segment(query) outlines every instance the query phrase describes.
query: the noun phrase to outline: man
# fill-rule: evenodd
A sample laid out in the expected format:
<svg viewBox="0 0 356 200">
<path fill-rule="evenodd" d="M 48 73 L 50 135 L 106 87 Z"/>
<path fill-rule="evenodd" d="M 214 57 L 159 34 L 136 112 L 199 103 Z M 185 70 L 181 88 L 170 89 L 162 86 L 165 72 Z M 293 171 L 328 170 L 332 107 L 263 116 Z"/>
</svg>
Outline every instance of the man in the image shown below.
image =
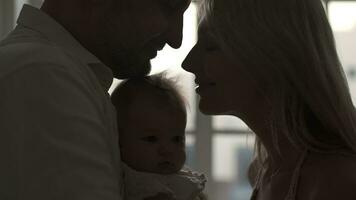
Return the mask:
<svg viewBox="0 0 356 200">
<path fill-rule="evenodd" d="M 40 10 L 27 5 L 22 9 L 17 26 L 13 32 L 0 43 L 0 159 L 0 200 L 33 200 L 122 200 L 123 188 L 120 166 L 120 157 L 114 111 L 107 92 L 113 77 L 126 78 L 147 74 L 150 70 L 150 59 L 156 56 L 156 52 L 166 44 L 174 48 L 180 47 L 182 38 L 182 22 L 183 14 L 191 0 L 45 0 Z M 168 198 L 161 194 L 151 199 Z"/>
</svg>

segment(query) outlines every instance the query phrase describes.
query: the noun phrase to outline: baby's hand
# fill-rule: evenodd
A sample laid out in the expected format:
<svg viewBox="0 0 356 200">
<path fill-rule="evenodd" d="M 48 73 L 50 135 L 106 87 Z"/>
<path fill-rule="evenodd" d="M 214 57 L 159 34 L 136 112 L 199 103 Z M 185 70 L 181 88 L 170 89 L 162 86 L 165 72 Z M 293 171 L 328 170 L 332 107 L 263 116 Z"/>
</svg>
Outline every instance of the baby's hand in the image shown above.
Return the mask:
<svg viewBox="0 0 356 200">
<path fill-rule="evenodd" d="M 158 193 L 157 195 L 145 198 L 143 199 L 146 200 L 177 200 L 175 196 L 173 194 L 167 193 Z"/>
</svg>

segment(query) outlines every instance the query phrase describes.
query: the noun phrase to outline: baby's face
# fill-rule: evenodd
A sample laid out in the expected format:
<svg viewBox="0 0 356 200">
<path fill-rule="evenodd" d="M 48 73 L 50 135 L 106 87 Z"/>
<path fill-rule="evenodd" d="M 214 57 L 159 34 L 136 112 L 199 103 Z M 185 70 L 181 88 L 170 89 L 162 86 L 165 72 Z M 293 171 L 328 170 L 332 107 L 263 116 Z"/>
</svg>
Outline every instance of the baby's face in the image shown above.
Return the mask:
<svg viewBox="0 0 356 200">
<path fill-rule="evenodd" d="M 158 107 L 153 105 L 147 105 L 148 101 L 144 103 L 138 104 L 131 110 L 127 126 L 124 130 L 125 133 L 120 133 L 120 141 L 122 160 L 131 167 L 139 171 L 143 171 L 152 173 L 167 174 L 171 174 L 180 170 L 183 166 L 186 158 L 185 149 L 185 132 L 186 118 L 184 113 L 163 104 Z"/>
</svg>

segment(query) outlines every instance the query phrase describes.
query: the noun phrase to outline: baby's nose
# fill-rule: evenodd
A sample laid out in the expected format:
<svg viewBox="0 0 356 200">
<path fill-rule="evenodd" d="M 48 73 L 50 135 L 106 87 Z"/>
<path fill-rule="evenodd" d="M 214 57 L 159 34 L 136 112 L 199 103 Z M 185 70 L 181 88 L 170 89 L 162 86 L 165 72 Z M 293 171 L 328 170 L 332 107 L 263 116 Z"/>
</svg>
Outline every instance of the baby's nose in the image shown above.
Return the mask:
<svg viewBox="0 0 356 200">
<path fill-rule="evenodd" d="M 164 144 L 166 145 L 161 145 L 158 150 L 159 155 L 164 156 L 168 156 L 172 155 L 173 151 L 172 147 L 170 146 L 172 145 Z"/>
</svg>

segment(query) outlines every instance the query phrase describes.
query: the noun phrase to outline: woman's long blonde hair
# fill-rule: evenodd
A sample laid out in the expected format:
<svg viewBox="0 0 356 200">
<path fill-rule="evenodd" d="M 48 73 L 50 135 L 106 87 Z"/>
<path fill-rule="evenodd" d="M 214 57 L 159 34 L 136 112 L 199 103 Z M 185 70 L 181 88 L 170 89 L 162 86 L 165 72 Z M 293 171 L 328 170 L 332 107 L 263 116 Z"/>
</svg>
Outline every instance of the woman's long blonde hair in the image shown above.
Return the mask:
<svg viewBox="0 0 356 200">
<path fill-rule="evenodd" d="M 351 99 L 348 86 L 336 51 L 334 39 L 324 8 L 320 0 L 202 0 L 200 9 L 201 17 L 210 27 L 222 48 L 232 59 L 236 59 L 245 66 L 247 71 L 252 74 L 261 85 L 270 86 L 280 86 L 276 88 L 269 88 L 266 93 L 266 88 L 260 88 L 266 99 L 271 105 L 273 109 L 269 121 L 275 144 L 278 144 L 278 135 L 283 134 L 298 148 L 321 152 L 340 151 L 356 152 L 356 119 L 354 107 Z M 267 167 L 269 166 L 267 153 L 263 151 L 256 151 L 257 158 Z M 257 140 L 258 149 L 264 149 L 263 145 Z"/>
</svg>

